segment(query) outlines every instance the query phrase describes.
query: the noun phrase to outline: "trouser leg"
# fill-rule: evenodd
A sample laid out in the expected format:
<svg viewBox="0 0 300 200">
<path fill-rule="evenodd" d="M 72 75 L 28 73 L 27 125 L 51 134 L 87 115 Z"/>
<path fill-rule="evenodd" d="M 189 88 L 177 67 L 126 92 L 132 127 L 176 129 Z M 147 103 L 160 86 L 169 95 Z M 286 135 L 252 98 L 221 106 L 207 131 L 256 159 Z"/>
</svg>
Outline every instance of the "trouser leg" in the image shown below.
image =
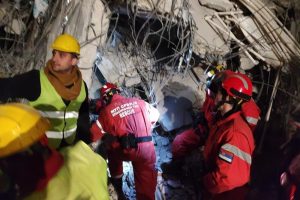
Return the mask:
<svg viewBox="0 0 300 200">
<path fill-rule="evenodd" d="M 140 155 L 141 157 L 135 161 L 132 162 L 134 174 L 136 193 L 137 200 L 154 200 L 155 198 L 155 191 L 157 183 L 157 172 L 155 169 L 155 164 L 156 158 L 153 144 L 149 143 L 150 144 L 142 144 L 146 147 L 140 152 L 143 156 Z"/>
<path fill-rule="evenodd" d="M 118 200 L 126 200 L 123 190 L 122 186 L 123 168 L 122 159 L 119 153 L 121 152 L 117 150 L 109 150 L 107 156 L 108 154 L 108 165 L 110 172 L 111 176 L 110 180 L 116 191 L 118 196 Z"/>
</svg>

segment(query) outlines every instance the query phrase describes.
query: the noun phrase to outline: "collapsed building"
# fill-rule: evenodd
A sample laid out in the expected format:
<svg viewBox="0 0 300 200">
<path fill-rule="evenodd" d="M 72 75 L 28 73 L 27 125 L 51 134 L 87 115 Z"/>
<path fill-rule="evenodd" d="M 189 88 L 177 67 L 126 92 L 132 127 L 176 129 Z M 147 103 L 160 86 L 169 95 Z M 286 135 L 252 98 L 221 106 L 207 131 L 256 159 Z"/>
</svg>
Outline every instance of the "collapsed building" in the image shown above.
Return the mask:
<svg viewBox="0 0 300 200">
<path fill-rule="evenodd" d="M 1 60 L 0 77 L 7 77 L 33 69 L 41 69 L 50 57 L 49 46 L 57 35 L 63 32 L 70 33 L 79 39 L 82 48 L 79 67 L 88 86 L 91 100 L 99 98 L 99 87 L 107 81 L 118 84 L 127 96 L 138 96 L 155 105 L 161 113 L 160 124 L 155 133 L 159 156 L 159 162 L 167 162 L 173 157 L 168 151 L 168 146 L 176 134 L 193 122 L 195 113 L 201 108 L 205 94 L 205 70 L 210 66 L 223 65 L 232 70 L 244 73 L 251 77 L 255 87 L 254 98 L 262 111 L 261 120 L 255 134 L 258 149 L 262 158 L 266 155 L 277 153 L 287 144 L 293 133 L 288 126 L 289 120 L 299 114 L 299 86 L 300 30 L 299 1 L 257 0 L 253 1 L 241 0 L 215 0 L 211 1 L 201 0 L 174 0 L 170 1 L 152 0 L 119 1 L 75 0 L 62 1 L 52 0 L 16 1 L 1 1 L 0 8 Z M 183 187 L 170 182 L 162 182 L 160 186 L 166 189 L 161 196 L 172 195 L 171 199 L 192 199 L 197 195 L 193 189 L 193 183 L 187 183 L 191 187 Z M 134 198 L 131 184 L 133 178 L 125 177 L 129 183 L 127 196 Z M 261 170 L 257 171 L 252 178 L 262 185 Z M 266 176 L 274 176 L 276 169 L 269 171 Z M 178 192 L 171 195 L 173 187 Z M 258 162 L 260 167 L 267 164 Z M 179 193 L 179 187 L 183 190 L 183 194 Z"/>
</svg>

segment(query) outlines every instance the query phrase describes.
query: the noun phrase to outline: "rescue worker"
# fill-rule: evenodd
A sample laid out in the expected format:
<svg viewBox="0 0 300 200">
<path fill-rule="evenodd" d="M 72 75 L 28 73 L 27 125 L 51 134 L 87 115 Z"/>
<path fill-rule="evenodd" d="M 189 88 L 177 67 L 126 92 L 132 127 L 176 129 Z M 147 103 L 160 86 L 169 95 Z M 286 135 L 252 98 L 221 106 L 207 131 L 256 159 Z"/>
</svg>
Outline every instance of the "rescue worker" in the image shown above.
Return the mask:
<svg viewBox="0 0 300 200">
<path fill-rule="evenodd" d="M 232 74 L 236 73 L 230 70 L 226 70 L 223 68 L 219 68 L 217 67 L 214 73 L 210 71 L 211 74 L 215 74 L 207 81 L 207 89 L 206 98 L 202 109 L 205 114 L 205 117 L 208 122 L 209 126 L 214 123 L 213 118 L 213 111 L 215 106 L 213 102 L 214 102 L 214 98 L 216 91 L 218 88 L 223 79 L 227 76 L 231 74 Z M 242 115 L 245 119 L 253 132 L 254 132 L 256 126 L 260 118 L 260 110 L 253 99 L 252 97 L 249 101 L 243 103 L 241 109 Z"/>
<path fill-rule="evenodd" d="M 250 100 L 252 95 L 252 82 L 245 74 L 235 73 L 227 76 L 222 80 L 215 97 L 215 104 L 217 109 L 218 117 L 216 123 L 210 129 L 209 135 L 204 147 L 204 159 L 207 172 L 203 178 L 203 185 L 205 189 L 205 199 L 245 199 L 248 189 L 247 184 L 250 179 L 250 168 L 252 160 L 252 155 L 255 146 L 252 131 L 243 117 L 241 111 L 242 104 Z"/>
<path fill-rule="evenodd" d="M 46 133 L 49 140 L 49 145 L 54 148 L 59 148 L 73 144 L 79 139 L 90 144 L 89 123 L 88 93 L 87 87 L 82 78 L 81 73 L 77 65 L 79 61 L 80 50 L 80 46 L 77 40 L 72 36 L 68 34 L 62 34 L 55 39 L 52 45 L 52 57 L 43 69 L 39 70 L 32 70 L 26 73 L 9 78 L 0 78 L 0 101 L 4 102 L 11 98 L 24 98 L 28 100 L 30 104 L 42 112 L 45 117 L 51 122 L 51 127 Z"/>
<path fill-rule="evenodd" d="M 57 199 L 78 199 L 101 200 L 108 200 L 107 175 L 107 165 L 104 159 L 92 151 L 84 142 L 80 141 L 73 146 L 63 148 L 60 152 L 51 148 L 44 142 L 45 132 L 50 126 L 49 121 L 41 116 L 40 113 L 28 105 L 16 103 L 8 103 L 10 104 L 0 105 L 0 178 L 1 182 L 0 187 L 0 199 L 50 200 Z"/>
<path fill-rule="evenodd" d="M 207 86 L 206 97 L 201 110 L 202 115 L 200 115 L 199 119 L 196 126 L 185 131 L 176 136 L 172 144 L 172 150 L 173 158 L 180 159 L 199 146 L 204 144 L 207 137 L 208 131 L 210 127 L 212 127 L 215 122 L 215 113 L 216 115 L 214 98 L 218 88 L 224 79 L 228 76 L 236 73 L 230 70 L 225 70 L 222 68 L 217 66 L 216 68 L 217 72 L 213 72 L 210 70 L 208 74 L 213 75 L 216 77 L 208 78 L 207 82 Z M 252 97 L 249 101 L 244 102 L 241 106 L 241 113 L 243 117 L 246 121 L 248 125 L 251 129 L 253 133 L 260 118 L 260 110 L 253 99 Z"/>
<path fill-rule="evenodd" d="M 138 98 L 128 98 L 120 95 L 120 91 L 117 86 L 111 83 L 106 83 L 100 90 L 101 98 L 103 99 L 104 105 L 101 109 L 98 120 L 91 126 L 91 132 L 95 135 L 99 135 L 99 139 L 109 136 L 114 136 L 114 140 L 107 151 L 109 169 L 112 178 L 111 181 L 117 191 L 119 199 L 125 199 L 122 189 L 122 182 L 123 170 L 122 161 L 131 161 L 133 166 L 136 194 L 137 200 L 155 200 L 155 190 L 157 182 L 157 172 L 155 168 L 156 157 L 154 147 L 152 140 L 151 132 L 152 125 L 158 120 L 159 114 L 156 108 L 155 108 L 146 102 Z"/>
</svg>

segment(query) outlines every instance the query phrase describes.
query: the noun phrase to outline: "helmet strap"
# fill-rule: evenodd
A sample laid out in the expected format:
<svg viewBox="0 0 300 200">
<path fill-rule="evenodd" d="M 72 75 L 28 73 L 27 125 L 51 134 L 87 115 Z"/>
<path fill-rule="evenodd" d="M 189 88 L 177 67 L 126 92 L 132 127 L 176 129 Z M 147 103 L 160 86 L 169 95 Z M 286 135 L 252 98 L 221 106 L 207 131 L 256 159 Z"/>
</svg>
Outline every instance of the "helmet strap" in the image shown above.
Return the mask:
<svg viewBox="0 0 300 200">
<path fill-rule="evenodd" d="M 230 96 L 230 100 L 227 102 L 225 103 L 228 103 L 232 105 L 232 109 L 225 113 L 223 117 L 225 118 L 234 113 L 240 110 L 241 110 L 241 106 L 244 101 L 242 99 L 238 99 L 231 97 Z"/>
<path fill-rule="evenodd" d="M 223 117 L 225 118 L 231 114 L 239 110 L 240 110 L 240 105 L 241 105 L 243 101 L 244 100 L 240 99 L 239 100 L 229 96 L 229 100 L 226 100 L 227 94 L 223 94 L 222 96 L 222 100 L 216 105 L 215 110 L 218 111 L 221 106 L 226 103 L 232 105 L 232 109 L 225 113 L 225 115 Z"/>
</svg>

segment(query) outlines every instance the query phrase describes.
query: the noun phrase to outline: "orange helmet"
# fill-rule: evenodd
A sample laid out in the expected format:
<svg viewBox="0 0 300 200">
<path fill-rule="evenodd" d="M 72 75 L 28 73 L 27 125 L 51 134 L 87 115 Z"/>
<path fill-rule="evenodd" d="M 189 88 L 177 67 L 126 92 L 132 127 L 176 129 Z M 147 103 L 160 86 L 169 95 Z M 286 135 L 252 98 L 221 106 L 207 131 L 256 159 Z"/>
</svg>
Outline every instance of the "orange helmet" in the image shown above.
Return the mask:
<svg viewBox="0 0 300 200">
<path fill-rule="evenodd" d="M 251 99 L 252 95 L 252 83 L 249 77 L 244 74 L 238 73 L 232 73 L 223 80 L 222 84 L 222 88 L 226 91 L 228 95 L 232 97 L 241 99 L 247 101 L 248 101 Z"/>
</svg>

